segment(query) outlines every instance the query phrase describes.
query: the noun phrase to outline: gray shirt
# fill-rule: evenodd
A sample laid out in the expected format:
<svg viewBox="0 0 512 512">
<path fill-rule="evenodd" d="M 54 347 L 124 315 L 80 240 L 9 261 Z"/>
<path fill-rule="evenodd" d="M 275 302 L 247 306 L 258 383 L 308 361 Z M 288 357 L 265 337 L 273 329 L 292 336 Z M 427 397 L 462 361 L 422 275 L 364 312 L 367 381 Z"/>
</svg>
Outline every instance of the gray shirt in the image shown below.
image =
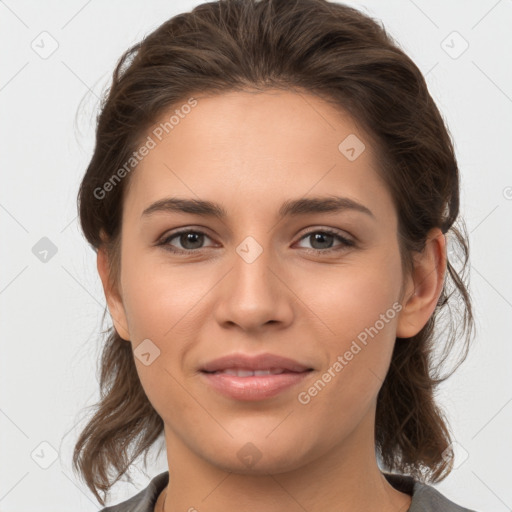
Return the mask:
<svg viewBox="0 0 512 512">
<path fill-rule="evenodd" d="M 449 500 L 432 486 L 415 481 L 412 477 L 397 474 L 383 473 L 383 474 L 391 485 L 398 490 L 412 496 L 411 506 L 407 512 L 475 512 L 474 510 L 465 508 L 458 505 Z M 168 483 L 169 477 L 168 471 L 164 471 L 152 479 L 147 487 L 131 498 L 117 505 L 104 508 L 99 512 L 154 512 L 155 504 L 159 495 Z"/>
</svg>

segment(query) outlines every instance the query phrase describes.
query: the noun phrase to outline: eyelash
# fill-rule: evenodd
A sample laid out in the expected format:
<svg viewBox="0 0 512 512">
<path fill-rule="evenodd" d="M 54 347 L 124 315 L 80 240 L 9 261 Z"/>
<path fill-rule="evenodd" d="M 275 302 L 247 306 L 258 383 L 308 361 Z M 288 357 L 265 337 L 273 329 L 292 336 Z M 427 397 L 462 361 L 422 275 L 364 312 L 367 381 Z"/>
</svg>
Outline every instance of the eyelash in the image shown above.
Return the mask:
<svg viewBox="0 0 512 512">
<path fill-rule="evenodd" d="M 305 249 L 309 252 L 318 255 L 324 255 L 339 251 L 347 248 L 355 246 L 355 242 L 344 237 L 334 230 L 328 229 L 323 229 L 321 230 L 314 230 L 304 234 L 299 240 L 300 241 L 312 235 L 317 233 L 333 235 L 337 240 L 341 242 L 341 246 L 325 249 Z M 175 248 L 168 244 L 171 240 L 185 233 L 189 234 L 191 233 L 200 235 L 204 235 L 209 238 L 210 238 L 207 234 L 201 231 L 189 229 L 185 229 L 171 234 L 165 237 L 156 245 L 163 246 L 164 249 L 176 254 L 185 254 L 190 256 L 200 252 L 205 248 L 187 250 Z"/>
</svg>

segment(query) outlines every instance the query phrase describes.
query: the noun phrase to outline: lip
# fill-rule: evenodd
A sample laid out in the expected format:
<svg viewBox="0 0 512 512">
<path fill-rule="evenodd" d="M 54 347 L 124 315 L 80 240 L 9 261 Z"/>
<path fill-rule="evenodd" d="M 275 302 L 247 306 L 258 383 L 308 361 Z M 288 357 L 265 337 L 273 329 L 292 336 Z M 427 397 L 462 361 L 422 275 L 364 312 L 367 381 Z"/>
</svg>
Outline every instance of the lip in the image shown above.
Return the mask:
<svg viewBox="0 0 512 512">
<path fill-rule="evenodd" d="M 253 356 L 237 353 L 227 355 L 206 363 L 199 369 L 202 371 L 211 372 L 225 370 L 231 368 L 248 369 L 253 371 L 260 370 L 264 370 L 272 368 L 279 368 L 289 372 L 302 372 L 313 368 L 289 358 L 268 353 L 261 354 Z"/>
<path fill-rule="evenodd" d="M 241 354 L 231 354 L 212 361 L 204 365 L 201 369 L 200 375 L 210 387 L 227 397 L 238 400 L 251 401 L 262 400 L 273 397 L 295 385 L 299 384 L 310 374 L 313 369 L 292 359 L 267 353 L 256 356 L 248 356 Z M 275 369 L 283 370 L 278 374 L 256 375 L 243 377 L 226 373 L 212 373 L 233 369 L 238 369 L 256 371 Z"/>
</svg>

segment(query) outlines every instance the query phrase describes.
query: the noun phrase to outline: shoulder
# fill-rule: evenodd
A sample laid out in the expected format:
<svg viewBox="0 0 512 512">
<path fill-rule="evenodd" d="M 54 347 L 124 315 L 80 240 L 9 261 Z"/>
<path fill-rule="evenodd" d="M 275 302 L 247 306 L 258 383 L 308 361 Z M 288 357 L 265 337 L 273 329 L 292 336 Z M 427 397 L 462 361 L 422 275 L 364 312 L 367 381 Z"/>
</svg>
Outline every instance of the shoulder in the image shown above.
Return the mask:
<svg viewBox="0 0 512 512">
<path fill-rule="evenodd" d="M 411 506 L 407 512 L 477 512 L 471 509 L 465 508 L 451 501 L 432 486 L 415 480 L 411 476 L 387 473 L 383 473 L 386 478 L 395 488 L 412 496 Z"/>
<path fill-rule="evenodd" d="M 411 506 L 410 512 L 435 512 L 441 510 L 445 512 L 477 512 L 471 509 L 465 508 L 451 501 L 432 486 L 415 481 L 413 493 L 413 503 L 416 507 Z"/>
<path fill-rule="evenodd" d="M 159 495 L 168 483 L 169 477 L 168 470 L 154 477 L 150 482 L 147 487 L 131 498 L 116 505 L 107 507 L 100 510 L 99 512 L 153 512 L 155 504 Z"/>
</svg>

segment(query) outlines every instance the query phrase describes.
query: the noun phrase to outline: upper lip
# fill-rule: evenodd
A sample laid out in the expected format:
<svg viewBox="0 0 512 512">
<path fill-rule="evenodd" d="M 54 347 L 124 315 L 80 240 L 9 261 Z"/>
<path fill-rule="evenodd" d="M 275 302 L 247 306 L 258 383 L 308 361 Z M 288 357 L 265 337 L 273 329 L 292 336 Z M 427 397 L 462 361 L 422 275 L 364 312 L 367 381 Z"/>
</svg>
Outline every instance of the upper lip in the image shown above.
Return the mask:
<svg viewBox="0 0 512 512">
<path fill-rule="evenodd" d="M 247 369 L 252 371 L 274 369 L 280 369 L 295 372 L 302 372 L 313 369 L 310 367 L 302 364 L 292 359 L 268 353 L 252 356 L 237 353 L 224 356 L 208 362 L 201 367 L 201 371 L 212 372 L 222 370 L 238 368 L 239 369 Z"/>
</svg>

